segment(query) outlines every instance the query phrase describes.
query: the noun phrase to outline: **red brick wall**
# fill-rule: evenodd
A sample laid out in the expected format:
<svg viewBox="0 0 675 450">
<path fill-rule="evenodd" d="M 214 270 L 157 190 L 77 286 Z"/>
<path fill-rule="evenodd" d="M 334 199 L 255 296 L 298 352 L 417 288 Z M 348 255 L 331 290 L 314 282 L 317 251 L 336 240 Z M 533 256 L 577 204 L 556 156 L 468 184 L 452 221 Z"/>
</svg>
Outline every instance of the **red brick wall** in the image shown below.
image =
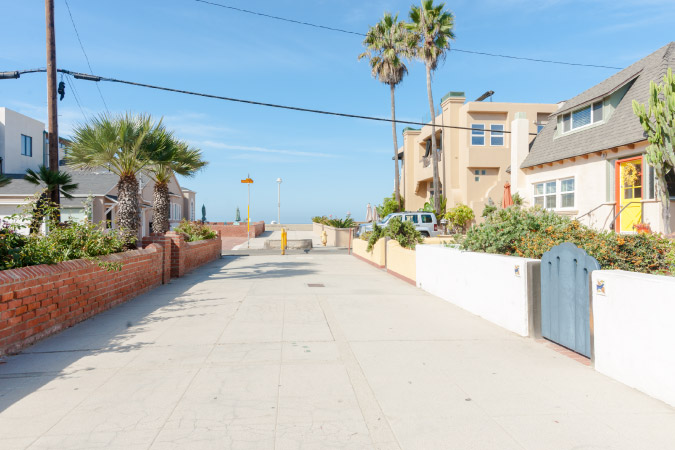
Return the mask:
<svg viewBox="0 0 675 450">
<path fill-rule="evenodd" d="M 162 283 L 164 254 L 162 246 L 153 243 L 146 248 L 102 257 L 101 261 L 108 261 L 122 264 L 121 271 L 109 271 L 94 262 L 83 260 L 68 261 L 53 265 L 43 265 L 0 271 L 0 355 L 16 352 L 34 342 L 126 301 Z"/>
<path fill-rule="evenodd" d="M 205 222 L 209 227 L 216 231 L 220 231 L 222 237 L 247 237 L 247 223 L 242 222 L 238 225 L 234 225 L 230 222 Z M 251 238 L 261 235 L 265 230 L 265 221 L 251 222 Z"/>
<path fill-rule="evenodd" d="M 184 274 L 202 265 L 217 259 L 221 257 L 221 241 L 219 236 L 217 239 L 214 239 L 185 243 L 184 252 Z"/>
</svg>

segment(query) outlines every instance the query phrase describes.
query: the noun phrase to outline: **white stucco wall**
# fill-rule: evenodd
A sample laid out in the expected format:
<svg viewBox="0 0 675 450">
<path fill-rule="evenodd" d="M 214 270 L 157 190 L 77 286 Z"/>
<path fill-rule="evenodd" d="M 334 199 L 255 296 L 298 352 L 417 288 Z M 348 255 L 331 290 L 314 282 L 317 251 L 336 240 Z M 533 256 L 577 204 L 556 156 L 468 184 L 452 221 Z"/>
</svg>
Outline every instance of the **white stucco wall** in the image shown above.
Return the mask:
<svg viewBox="0 0 675 450">
<path fill-rule="evenodd" d="M 16 174 L 23 173 L 29 168 L 36 170 L 43 162 L 44 150 L 44 136 L 45 124 L 41 122 L 3 107 L 0 110 L 0 126 L 3 130 L 0 133 L 0 156 L 3 160 L 3 172 Z M 32 137 L 32 156 L 21 155 L 21 134 Z"/>
<path fill-rule="evenodd" d="M 416 278 L 417 286 L 426 291 L 513 332 L 523 336 L 529 336 L 529 311 L 527 289 L 527 263 L 539 261 L 522 258 L 481 253 L 465 252 L 440 245 L 417 245 L 416 250 Z M 519 276 L 514 272 L 517 265 L 519 269 Z"/>
<path fill-rule="evenodd" d="M 592 272 L 595 368 L 600 372 L 665 402 L 675 406 L 675 351 L 673 347 L 675 340 L 675 277 L 649 275 L 622 271 L 603 271 Z M 597 284 L 600 280 L 604 282 L 604 295 L 598 291 Z"/>
</svg>

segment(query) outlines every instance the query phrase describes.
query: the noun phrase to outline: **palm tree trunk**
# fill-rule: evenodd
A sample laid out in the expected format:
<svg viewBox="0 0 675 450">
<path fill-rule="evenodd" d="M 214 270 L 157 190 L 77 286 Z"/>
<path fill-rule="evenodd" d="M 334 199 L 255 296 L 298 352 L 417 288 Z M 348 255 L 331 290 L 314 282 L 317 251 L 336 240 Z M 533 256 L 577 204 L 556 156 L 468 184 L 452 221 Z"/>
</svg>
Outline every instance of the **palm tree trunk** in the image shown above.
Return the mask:
<svg viewBox="0 0 675 450">
<path fill-rule="evenodd" d="M 397 138 L 395 108 L 395 85 L 390 83 L 391 101 L 392 131 L 393 135 L 394 154 L 395 174 L 395 198 L 397 206 L 397 211 L 400 211 L 401 207 L 400 195 L 399 176 L 399 168 L 398 151 Z"/>
<path fill-rule="evenodd" d="M 138 181 L 134 175 L 126 175 L 121 177 L 118 183 L 118 225 L 129 241 L 126 248 L 136 248 L 135 242 L 137 239 L 140 222 L 140 208 L 138 195 L 139 187 Z"/>
<path fill-rule="evenodd" d="M 168 184 L 164 183 L 155 183 L 153 195 L 153 225 L 152 223 L 153 232 L 158 233 L 166 233 L 169 229 L 169 212 L 170 202 Z"/>
<path fill-rule="evenodd" d="M 52 219 L 56 224 L 60 223 L 61 219 L 60 212 L 60 188 L 57 184 L 49 193 L 51 205 L 55 207 L 52 212 Z"/>
<path fill-rule="evenodd" d="M 435 130 L 435 115 L 431 84 L 431 69 L 429 63 L 425 63 L 426 69 L 427 90 L 431 117 L 431 122 L 432 132 L 431 136 L 432 148 L 433 182 L 434 188 L 434 206 L 435 212 L 440 214 L 440 188 L 438 166 L 437 144 Z"/>
<path fill-rule="evenodd" d="M 31 220 L 29 227 L 29 233 L 34 234 L 39 233 L 44 217 L 44 211 L 43 209 L 47 201 L 49 193 L 43 192 L 37 199 L 33 208 Z"/>
</svg>

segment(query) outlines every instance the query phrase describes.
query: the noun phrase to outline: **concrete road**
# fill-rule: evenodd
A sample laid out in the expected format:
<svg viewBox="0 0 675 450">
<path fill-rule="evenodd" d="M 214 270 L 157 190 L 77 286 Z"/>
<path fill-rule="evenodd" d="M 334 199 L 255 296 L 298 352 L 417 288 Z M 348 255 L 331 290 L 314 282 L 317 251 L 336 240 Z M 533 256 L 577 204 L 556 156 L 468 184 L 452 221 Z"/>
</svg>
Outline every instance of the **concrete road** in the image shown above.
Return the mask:
<svg viewBox="0 0 675 450">
<path fill-rule="evenodd" d="M 539 342 L 514 335 L 345 254 L 312 252 L 297 255 L 232 257 L 224 258 L 36 345 L 0 364 L 0 449 L 342 449 L 441 450 L 675 449 L 675 409 L 606 377 Z"/>
</svg>

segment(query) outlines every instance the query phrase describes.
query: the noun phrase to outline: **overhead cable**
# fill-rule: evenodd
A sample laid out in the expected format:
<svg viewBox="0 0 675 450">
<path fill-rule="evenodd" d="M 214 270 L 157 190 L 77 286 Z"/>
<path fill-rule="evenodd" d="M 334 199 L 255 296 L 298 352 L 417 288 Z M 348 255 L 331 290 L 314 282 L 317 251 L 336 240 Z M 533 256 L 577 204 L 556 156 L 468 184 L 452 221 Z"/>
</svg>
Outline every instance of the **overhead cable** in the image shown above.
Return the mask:
<svg viewBox="0 0 675 450">
<path fill-rule="evenodd" d="M 97 82 L 103 81 L 123 84 L 189 95 L 241 103 L 295 111 L 334 116 L 367 120 L 373 121 L 422 126 L 427 126 L 431 123 L 402 120 L 397 119 L 395 120 L 379 117 L 337 112 L 287 105 L 283 105 L 265 102 L 223 96 L 212 94 L 173 88 L 113 78 L 90 74 L 86 74 L 63 69 L 57 69 L 58 72 L 70 75 L 77 79 L 92 81 Z M 440 124 L 436 124 L 435 127 L 444 128 L 466 130 L 487 131 L 481 128 L 474 128 Z M 46 72 L 46 69 L 35 69 L 28 71 L 15 71 L 18 73 L 23 73 Z M 511 133 L 511 131 L 504 130 L 497 133 Z M 0 79 L 4 74 L 13 72 L 0 72 Z M 531 135 L 537 135 L 537 133 L 528 133 Z"/>
<path fill-rule="evenodd" d="M 327 26 L 264 13 L 256 11 L 249 10 L 220 3 L 204 0 L 193 0 L 197 2 L 244 13 L 296 24 L 311 27 L 347 34 L 362 36 L 367 36 L 364 33 Z M 453 47 L 449 50 L 459 52 L 486 56 L 528 61 L 535 62 L 547 63 L 564 65 L 621 70 L 624 68 L 611 66 L 561 61 L 550 60 L 516 56 L 485 52 L 461 49 Z"/>
</svg>

